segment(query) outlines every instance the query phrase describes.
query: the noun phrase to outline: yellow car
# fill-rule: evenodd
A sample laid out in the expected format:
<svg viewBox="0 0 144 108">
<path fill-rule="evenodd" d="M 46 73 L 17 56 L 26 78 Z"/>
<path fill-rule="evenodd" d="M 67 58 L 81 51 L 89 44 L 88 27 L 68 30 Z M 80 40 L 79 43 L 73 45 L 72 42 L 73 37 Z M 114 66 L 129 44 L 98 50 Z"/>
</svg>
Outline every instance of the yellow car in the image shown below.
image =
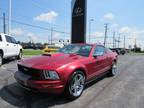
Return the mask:
<svg viewBox="0 0 144 108">
<path fill-rule="evenodd" d="M 46 54 L 53 53 L 57 52 L 59 48 L 54 46 L 46 46 L 43 50 L 43 54 Z"/>
</svg>

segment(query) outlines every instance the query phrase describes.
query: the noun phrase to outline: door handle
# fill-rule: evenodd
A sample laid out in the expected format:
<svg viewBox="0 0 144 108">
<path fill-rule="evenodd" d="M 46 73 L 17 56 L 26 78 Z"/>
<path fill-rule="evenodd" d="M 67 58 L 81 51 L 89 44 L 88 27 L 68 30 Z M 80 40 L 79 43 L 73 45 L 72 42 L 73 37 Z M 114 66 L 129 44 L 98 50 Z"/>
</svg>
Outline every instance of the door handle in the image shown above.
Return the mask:
<svg viewBox="0 0 144 108">
<path fill-rule="evenodd" d="M 9 46 L 9 44 L 6 45 Z"/>
</svg>

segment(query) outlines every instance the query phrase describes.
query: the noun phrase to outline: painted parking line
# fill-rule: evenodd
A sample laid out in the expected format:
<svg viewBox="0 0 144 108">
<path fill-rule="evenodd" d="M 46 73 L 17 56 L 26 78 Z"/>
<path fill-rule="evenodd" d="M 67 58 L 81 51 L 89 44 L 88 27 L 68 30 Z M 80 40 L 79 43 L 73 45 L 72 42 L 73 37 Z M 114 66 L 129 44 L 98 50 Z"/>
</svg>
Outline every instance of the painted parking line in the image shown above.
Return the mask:
<svg viewBox="0 0 144 108">
<path fill-rule="evenodd" d="M 4 70 L 6 70 L 6 67 L 5 66 L 1 66 L 0 68 Z"/>
</svg>

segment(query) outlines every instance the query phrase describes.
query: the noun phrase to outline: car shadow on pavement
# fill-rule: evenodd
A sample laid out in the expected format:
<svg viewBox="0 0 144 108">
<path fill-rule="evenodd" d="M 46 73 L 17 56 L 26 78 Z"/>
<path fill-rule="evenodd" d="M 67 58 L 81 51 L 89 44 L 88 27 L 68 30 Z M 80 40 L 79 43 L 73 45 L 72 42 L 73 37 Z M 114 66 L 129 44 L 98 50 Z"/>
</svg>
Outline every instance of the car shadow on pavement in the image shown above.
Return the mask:
<svg viewBox="0 0 144 108">
<path fill-rule="evenodd" d="M 33 108 L 47 108 L 51 106 L 63 104 L 68 103 L 69 101 L 61 95 L 57 95 L 44 93 L 33 92 L 25 90 L 18 85 L 17 83 L 13 83 L 13 84 L 8 85 L 4 87 L 0 90 L 0 97 L 5 101 L 12 105 L 17 107 L 32 108 L 34 105 L 35 107 Z"/>
<path fill-rule="evenodd" d="M 65 96 L 59 95 L 49 94 L 45 93 L 31 92 L 24 89 L 20 87 L 18 83 L 14 83 L 3 87 L 0 91 L 0 97 L 5 101 L 11 105 L 15 106 L 15 107 L 32 108 L 47 108 L 52 106 L 65 104 L 71 102 L 71 101 L 64 97 Z M 98 79 L 91 82 L 87 84 L 85 89 L 86 89 L 95 84 L 106 77 L 107 76 L 103 76 L 99 78 Z"/>
<path fill-rule="evenodd" d="M 17 60 L 16 59 L 15 57 L 11 57 L 13 58 L 5 59 L 3 61 L 3 65 L 8 64 Z"/>
</svg>

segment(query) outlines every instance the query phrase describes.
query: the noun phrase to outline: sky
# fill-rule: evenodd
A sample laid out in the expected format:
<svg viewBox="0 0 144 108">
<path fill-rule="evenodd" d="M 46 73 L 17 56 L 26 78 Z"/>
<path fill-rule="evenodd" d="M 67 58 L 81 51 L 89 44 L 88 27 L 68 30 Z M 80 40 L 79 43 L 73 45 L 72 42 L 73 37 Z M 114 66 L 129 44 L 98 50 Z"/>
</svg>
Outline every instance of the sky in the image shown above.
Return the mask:
<svg viewBox="0 0 144 108">
<path fill-rule="evenodd" d="M 53 41 L 57 41 L 61 39 L 64 40 L 70 39 L 71 23 L 71 0 L 12 0 L 12 25 L 11 32 L 14 37 L 18 40 L 27 42 L 31 40 L 35 42 L 41 42 L 43 43 L 48 42 L 51 38 L 51 27 L 54 30 L 52 34 L 53 36 Z M 104 37 L 104 24 L 108 22 L 108 31 L 107 46 L 112 47 L 112 45 L 113 39 L 112 41 L 113 32 L 116 32 L 116 40 L 118 40 L 120 33 L 120 47 L 124 47 L 124 35 L 126 38 L 126 46 L 127 48 L 131 46 L 133 47 L 136 40 L 137 46 L 142 47 L 144 48 L 144 14 L 142 13 L 144 10 L 144 6 L 143 8 L 144 1 L 142 0 L 88 0 L 87 9 L 87 41 L 88 43 L 89 31 L 89 22 L 90 18 L 95 20 L 91 22 L 91 42 L 94 43 L 103 43 Z M 3 12 L 7 13 L 6 14 L 6 17 L 8 17 L 8 8 L 9 0 L 0 0 L 0 18 L 3 18 L 2 17 Z M 0 32 L 3 32 L 3 24 L 2 19 L 0 19 Z M 40 26 L 39 28 L 32 27 L 29 25 Z M 40 29 L 40 27 L 44 28 L 45 29 Z M 6 22 L 8 26 L 8 21 L 6 21 Z M 25 23 L 23 24 L 18 24 L 20 23 Z"/>
</svg>

